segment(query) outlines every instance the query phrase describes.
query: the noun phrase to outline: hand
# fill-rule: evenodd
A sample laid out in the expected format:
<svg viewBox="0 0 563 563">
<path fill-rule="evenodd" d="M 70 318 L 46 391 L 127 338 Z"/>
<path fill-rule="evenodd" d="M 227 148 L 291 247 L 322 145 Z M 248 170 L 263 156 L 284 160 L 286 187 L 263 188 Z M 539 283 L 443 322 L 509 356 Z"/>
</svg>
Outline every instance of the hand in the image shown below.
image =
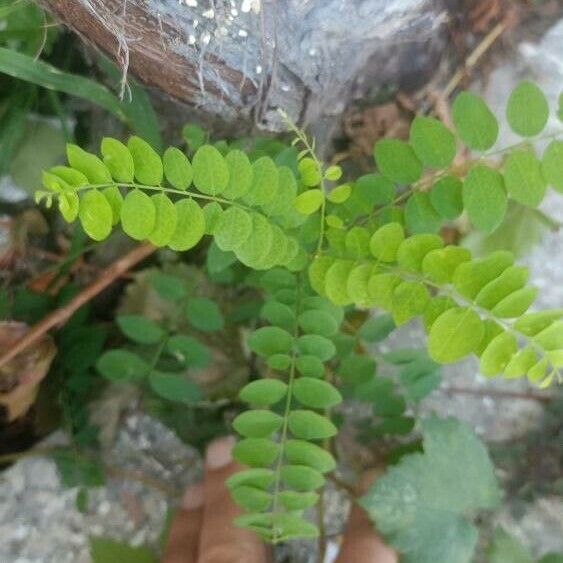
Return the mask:
<svg viewBox="0 0 563 563">
<path fill-rule="evenodd" d="M 271 561 L 271 549 L 253 532 L 239 528 L 233 524 L 233 519 L 241 513 L 239 506 L 235 505 L 225 484 L 225 480 L 234 473 L 242 469 L 241 465 L 233 461 L 231 453 L 235 440 L 231 437 L 215 440 L 207 449 L 204 482 L 188 488 L 172 525 L 164 556 L 163 563 L 266 563 Z M 348 519 L 339 556 L 334 563 L 397 563 L 398 558 L 395 552 L 386 545 L 374 529 L 364 510 L 354 503 Z M 373 475 L 366 475 L 360 488 L 366 489 L 373 479 Z"/>
</svg>

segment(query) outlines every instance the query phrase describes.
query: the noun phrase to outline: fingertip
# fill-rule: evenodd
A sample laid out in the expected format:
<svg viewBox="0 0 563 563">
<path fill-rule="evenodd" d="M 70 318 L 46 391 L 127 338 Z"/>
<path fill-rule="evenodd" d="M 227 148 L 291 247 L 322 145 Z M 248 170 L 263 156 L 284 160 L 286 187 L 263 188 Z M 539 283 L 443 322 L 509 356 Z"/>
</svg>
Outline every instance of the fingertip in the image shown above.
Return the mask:
<svg viewBox="0 0 563 563">
<path fill-rule="evenodd" d="M 193 511 L 198 509 L 202 507 L 204 502 L 204 488 L 203 483 L 198 483 L 187 488 L 181 501 L 181 509 L 188 511 Z"/>
<path fill-rule="evenodd" d="M 207 469 L 216 470 L 226 466 L 233 461 L 232 452 L 234 446 L 236 442 L 235 436 L 226 436 L 217 439 L 210 443 L 206 451 L 205 464 Z"/>
</svg>

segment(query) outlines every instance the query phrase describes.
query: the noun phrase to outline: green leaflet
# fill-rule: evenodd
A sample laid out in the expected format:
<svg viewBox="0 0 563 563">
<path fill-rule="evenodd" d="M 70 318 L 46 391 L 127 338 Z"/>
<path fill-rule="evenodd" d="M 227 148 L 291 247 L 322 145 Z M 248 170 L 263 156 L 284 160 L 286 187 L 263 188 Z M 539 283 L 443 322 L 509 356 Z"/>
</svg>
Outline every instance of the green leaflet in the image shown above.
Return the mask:
<svg viewBox="0 0 563 563">
<path fill-rule="evenodd" d="M 482 151 L 489 149 L 495 144 L 498 136 L 499 126 L 496 118 L 489 108 L 484 100 L 479 96 L 470 92 L 462 92 L 455 98 L 452 108 L 452 116 L 458 135 L 470 148 Z"/>
<path fill-rule="evenodd" d="M 546 97 L 538 86 L 531 81 L 525 80 L 517 85 L 511 93 L 507 103 L 506 116 L 511 129 L 516 133 L 525 137 L 530 137 L 539 134 L 544 128 L 547 122 L 549 115 L 549 106 Z"/>
<path fill-rule="evenodd" d="M 309 215 L 316 212 L 321 206 L 324 200 L 324 195 L 322 191 L 318 189 L 310 189 L 298 195 L 295 199 L 295 207 L 300 214 Z"/>
<path fill-rule="evenodd" d="M 244 210 L 237 207 L 229 207 L 221 216 L 217 224 L 214 235 L 216 243 L 221 250 L 226 251 L 235 250 L 242 246 L 249 237 L 252 231 L 252 219 L 249 213 Z"/>
<path fill-rule="evenodd" d="M 103 189 L 102 193 L 108 202 L 112 210 L 112 224 L 113 226 L 117 225 L 120 221 L 121 217 L 121 211 L 124 199 L 118 187 L 116 186 L 112 186 Z"/>
<path fill-rule="evenodd" d="M 324 478 L 321 473 L 307 466 L 295 465 L 286 465 L 281 467 L 281 476 L 284 482 L 290 487 L 298 491 L 311 491 L 318 488 L 324 484 Z"/>
<path fill-rule="evenodd" d="M 128 148 L 122 143 L 116 139 L 108 137 L 103 137 L 101 144 L 101 152 L 103 156 L 104 163 L 113 178 L 117 181 L 127 183 L 133 182 L 134 178 L 134 163 L 133 158 Z"/>
<path fill-rule="evenodd" d="M 463 203 L 470 219 L 476 228 L 486 233 L 492 233 L 501 223 L 507 210 L 507 199 L 502 175 L 495 170 L 483 165 L 477 165 L 472 168 L 465 180 L 463 187 Z"/>
<path fill-rule="evenodd" d="M 436 233 L 440 230 L 442 219 L 432 204 L 430 194 L 423 192 L 419 192 L 413 194 L 408 200 L 405 207 L 405 222 L 408 229 L 413 233 Z"/>
<path fill-rule="evenodd" d="M 71 144 L 67 144 L 66 152 L 69 163 L 72 168 L 82 173 L 88 180 L 91 184 L 104 184 L 111 183 L 112 179 L 110 173 L 102 161 L 96 156 L 85 151 L 76 145 Z"/>
<path fill-rule="evenodd" d="M 195 246 L 201 239 L 205 232 L 205 219 L 202 211 L 199 205 L 193 199 L 181 199 L 175 203 L 177 219 L 175 231 L 168 245 L 172 250 L 181 251 L 187 250 Z"/>
<path fill-rule="evenodd" d="M 456 153 L 456 146 L 454 136 L 444 124 L 435 118 L 422 116 L 415 117 L 411 124 L 409 141 L 419 159 L 426 165 L 439 168 L 446 167 L 451 163 Z"/>
<path fill-rule="evenodd" d="M 301 176 L 301 181 L 305 186 L 309 187 L 313 187 L 318 185 L 321 181 L 321 171 L 317 163 L 314 159 L 309 157 L 305 157 L 300 160 L 298 164 L 298 170 Z"/>
<path fill-rule="evenodd" d="M 531 207 L 537 207 L 544 198 L 547 186 L 541 171 L 540 162 L 532 152 L 523 150 L 513 151 L 507 158 L 504 165 L 504 179 L 506 188 L 510 196 L 516 201 L 524 205 Z"/>
<path fill-rule="evenodd" d="M 193 172 L 192 167 L 188 159 L 183 152 L 175 147 L 170 147 L 165 150 L 163 157 L 163 164 L 164 174 L 168 182 L 175 188 L 181 190 L 185 190 L 191 185 L 193 177 Z"/>
<path fill-rule="evenodd" d="M 131 381 L 143 379 L 146 375 L 149 369 L 148 364 L 137 355 L 126 350 L 119 349 L 115 349 L 106 352 L 99 358 L 96 364 L 96 368 L 101 375 L 106 378 L 113 381 Z"/>
<path fill-rule="evenodd" d="M 286 353 L 290 351 L 293 345 L 293 337 L 286 331 L 277 327 L 262 327 L 253 332 L 248 339 L 248 343 L 251 349 L 256 353 L 262 356 L 269 356 L 275 354 Z"/>
<path fill-rule="evenodd" d="M 154 229 L 156 224 L 156 209 L 153 200 L 144 192 L 138 189 L 135 189 L 127 194 L 123 202 L 121 210 L 121 221 L 124 232 L 137 241 L 147 239 Z"/>
<path fill-rule="evenodd" d="M 277 414 L 267 410 L 250 410 L 238 415 L 233 422 L 233 426 L 238 433 L 246 437 L 253 438 L 266 438 L 281 428 L 283 422 L 283 418 Z"/>
<path fill-rule="evenodd" d="M 230 177 L 229 168 L 222 154 L 216 148 L 211 145 L 203 145 L 197 149 L 192 161 L 193 171 L 193 180 L 194 184 L 199 191 L 205 194 L 214 196 L 222 193 L 228 186 Z"/>
<path fill-rule="evenodd" d="M 374 157 L 379 171 L 385 176 L 392 180 L 401 184 L 410 184 L 417 181 L 421 177 L 423 166 L 410 145 L 397 139 L 384 139 L 377 142 L 374 148 Z"/>
<path fill-rule="evenodd" d="M 330 472 L 336 467 L 336 463 L 331 454 L 319 446 L 303 440 L 292 439 L 287 441 L 285 453 L 290 463 L 296 465 L 306 465 L 322 473 Z"/>
<path fill-rule="evenodd" d="M 165 335 L 163 329 L 155 322 L 147 318 L 140 315 L 119 315 L 117 318 L 117 323 L 120 329 L 125 336 L 134 342 L 142 344 L 155 344 L 161 341 Z"/>
<path fill-rule="evenodd" d="M 293 392 L 296 399 L 304 406 L 319 409 L 329 408 L 338 404 L 342 401 L 342 397 L 334 386 L 327 382 L 316 378 L 302 377 L 295 381 L 293 387 Z"/>
<path fill-rule="evenodd" d="M 177 213 L 176 208 L 172 202 L 164 193 L 152 195 L 151 200 L 154 207 L 155 213 L 154 227 L 148 236 L 151 243 L 157 246 L 166 246 L 170 241 L 175 232 L 177 223 Z"/>
<path fill-rule="evenodd" d="M 251 163 L 245 153 L 239 150 L 232 150 L 226 155 L 225 159 L 229 172 L 229 181 L 227 186 L 223 191 L 223 196 L 228 199 L 234 200 L 242 197 L 251 189 L 253 181 L 253 171 Z"/>
<path fill-rule="evenodd" d="M 384 262 L 392 262 L 396 260 L 397 252 L 405 237 L 403 227 L 398 223 L 389 223 L 381 227 L 373 234 L 370 240 L 370 250 L 374 257 Z"/>
<path fill-rule="evenodd" d="M 541 170 L 544 178 L 553 188 L 560 192 L 563 192 L 563 141 L 553 140 L 546 149 L 543 155 L 541 166 Z"/>
<path fill-rule="evenodd" d="M 288 425 L 291 432 L 296 438 L 307 440 L 318 440 L 331 437 L 337 433 L 336 426 L 325 417 L 309 410 L 294 410 L 289 414 L 288 421 Z"/>
<path fill-rule="evenodd" d="M 79 212 L 79 218 L 83 228 L 90 238 L 97 241 L 101 241 L 108 237 L 111 232 L 113 223 L 113 214 L 112 209 L 108 201 L 100 191 L 96 190 L 90 190 L 80 199 Z"/>
<path fill-rule="evenodd" d="M 272 464 L 279 454 L 279 445 L 265 438 L 248 438 L 242 440 L 237 443 L 233 450 L 233 457 L 239 461 L 251 467 L 266 467 Z"/>
<path fill-rule="evenodd" d="M 127 146 L 132 156 L 134 164 L 135 178 L 141 183 L 147 185 L 157 186 L 161 184 L 163 176 L 163 166 L 161 158 L 155 150 L 144 140 L 136 136 L 131 136 L 128 141 Z"/>
<path fill-rule="evenodd" d="M 186 305 L 186 315 L 188 320 L 193 327 L 205 332 L 209 332 L 218 331 L 224 328 L 224 320 L 220 309 L 216 302 L 208 298 L 202 297 L 194 297 L 189 299 Z"/>
<path fill-rule="evenodd" d="M 149 375 L 149 384 L 154 393 L 168 400 L 187 404 L 194 403 L 201 399 L 201 393 L 196 384 L 182 373 L 165 373 L 154 370 Z"/>
<path fill-rule="evenodd" d="M 278 175 L 278 169 L 274 162 L 271 158 L 264 156 L 252 163 L 253 181 L 250 189 L 243 198 L 243 201 L 250 206 L 265 206 L 273 201 L 277 194 L 279 178 Z"/>
<path fill-rule="evenodd" d="M 502 332 L 492 339 L 481 355 L 480 366 L 480 370 L 483 375 L 490 376 L 496 375 L 503 372 L 513 356 L 517 351 L 517 341 L 513 334 L 506 332 Z"/>
<path fill-rule="evenodd" d="M 451 220 L 455 219 L 461 214 L 463 210 L 462 187 L 463 185 L 460 179 L 455 176 L 447 175 L 436 182 L 433 186 L 430 193 L 430 199 L 433 207 L 442 218 Z"/>
</svg>

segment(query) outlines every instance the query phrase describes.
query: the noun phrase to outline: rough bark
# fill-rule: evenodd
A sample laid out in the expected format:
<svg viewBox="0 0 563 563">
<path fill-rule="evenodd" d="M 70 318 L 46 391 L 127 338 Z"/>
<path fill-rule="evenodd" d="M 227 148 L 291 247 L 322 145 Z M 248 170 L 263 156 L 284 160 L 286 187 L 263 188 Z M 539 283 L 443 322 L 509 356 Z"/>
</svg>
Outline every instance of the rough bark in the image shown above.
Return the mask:
<svg viewBox="0 0 563 563">
<path fill-rule="evenodd" d="M 40 0 L 54 15 L 98 48 L 118 61 L 124 73 L 132 73 L 146 84 L 159 88 L 177 100 L 196 107 L 200 112 L 228 121 L 251 122 L 266 130 L 276 130 L 281 127 L 276 108 L 283 108 L 298 123 L 313 123 L 340 114 L 350 99 L 385 83 L 400 83 L 405 75 L 417 75 L 435 65 L 437 55 L 444 44 L 444 23 L 447 18 L 442 0 L 102 0 L 101 0 Z"/>
</svg>

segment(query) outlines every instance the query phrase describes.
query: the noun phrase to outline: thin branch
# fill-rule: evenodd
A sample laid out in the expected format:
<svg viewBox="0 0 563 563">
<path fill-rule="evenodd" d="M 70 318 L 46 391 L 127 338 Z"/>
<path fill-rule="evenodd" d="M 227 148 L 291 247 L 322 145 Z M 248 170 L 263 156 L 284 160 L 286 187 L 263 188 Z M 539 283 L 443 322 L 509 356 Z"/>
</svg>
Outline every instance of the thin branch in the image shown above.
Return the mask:
<svg viewBox="0 0 563 563">
<path fill-rule="evenodd" d="M 477 389 L 449 386 L 440 390 L 445 393 L 450 394 L 454 393 L 475 395 L 476 396 L 489 396 L 501 399 L 516 399 L 537 401 L 544 402 L 548 402 L 554 399 L 553 394 L 542 394 L 532 391 L 523 392 L 488 389 Z"/>
<path fill-rule="evenodd" d="M 85 288 L 68 303 L 64 306 L 54 311 L 33 326 L 25 335 L 0 357 L 0 367 L 4 366 L 19 354 L 40 340 L 43 335 L 52 328 L 62 325 L 69 319 L 76 310 L 91 300 L 125 273 L 154 252 L 157 248 L 148 243 L 143 243 L 132 250 L 105 269 L 98 279 Z"/>
</svg>

